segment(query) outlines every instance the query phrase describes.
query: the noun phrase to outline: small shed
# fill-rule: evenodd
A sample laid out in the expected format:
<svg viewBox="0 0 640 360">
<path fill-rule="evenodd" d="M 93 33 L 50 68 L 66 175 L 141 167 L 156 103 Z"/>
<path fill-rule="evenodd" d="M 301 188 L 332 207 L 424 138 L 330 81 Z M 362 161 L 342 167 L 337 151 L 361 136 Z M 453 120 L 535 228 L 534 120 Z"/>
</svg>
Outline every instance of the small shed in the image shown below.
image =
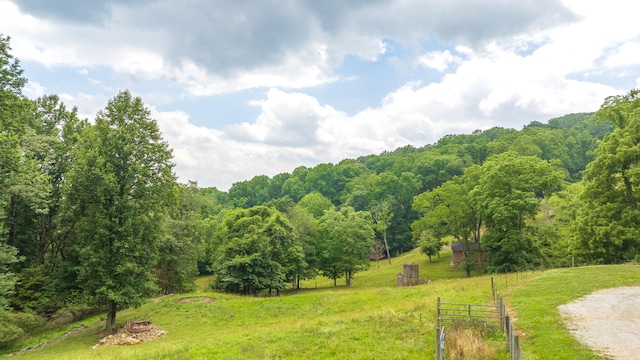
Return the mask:
<svg viewBox="0 0 640 360">
<path fill-rule="evenodd" d="M 467 246 L 467 251 L 472 259 L 475 261 L 476 265 L 481 267 L 488 262 L 488 255 L 481 246 L 479 242 L 470 242 L 464 245 Z M 463 245 L 459 242 L 452 242 L 451 245 L 452 255 L 451 266 L 459 265 L 464 259 L 464 252 Z"/>
<path fill-rule="evenodd" d="M 403 283 L 406 286 L 414 286 L 419 284 L 419 265 L 414 263 L 409 263 L 411 264 L 404 264 Z"/>
</svg>

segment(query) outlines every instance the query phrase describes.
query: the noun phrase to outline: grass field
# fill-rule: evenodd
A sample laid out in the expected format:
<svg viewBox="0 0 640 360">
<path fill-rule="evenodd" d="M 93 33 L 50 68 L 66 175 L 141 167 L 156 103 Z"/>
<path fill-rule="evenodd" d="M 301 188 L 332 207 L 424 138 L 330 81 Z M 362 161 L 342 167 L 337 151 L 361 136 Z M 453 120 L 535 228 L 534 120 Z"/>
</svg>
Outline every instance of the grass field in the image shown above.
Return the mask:
<svg viewBox="0 0 640 360">
<path fill-rule="evenodd" d="M 156 340 L 135 345 L 92 348 L 104 335 L 101 331 L 105 323 L 90 319 L 77 326 L 80 330 L 51 345 L 15 356 L 14 359 L 305 359 L 428 359 L 433 357 L 435 348 L 435 310 L 438 297 L 450 302 L 487 303 L 491 301 L 491 276 L 477 274 L 468 280 L 462 271 L 449 267 L 450 251 L 432 263 L 415 251 L 393 259 L 391 265 L 384 261 L 373 263 L 369 271 L 357 274 L 350 289 L 345 287 L 343 278 L 335 288 L 331 279 L 319 279 L 303 283 L 303 290 L 286 292 L 278 297 L 245 297 L 211 292 L 208 278 L 198 279 L 196 293 L 168 296 L 152 300 L 142 307 L 121 312 L 117 318 L 119 325 L 134 319 L 149 319 L 168 334 Z M 527 359 L 591 359 L 599 357 L 579 345 L 563 326 L 556 306 L 601 288 L 640 283 L 640 266 L 612 266 L 554 270 L 494 276 L 495 283 L 517 316 L 516 326 L 525 333 L 521 340 Z M 430 283 L 412 287 L 396 287 L 396 276 L 402 269 L 404 263 L 419 263 L 421 278 L 431 279 Z M 62 330 L 58 328 L 56 332 L 42 334 L 36 339 L 28 339 L 16 346 L 14 350 L 60 335 Z M 209 303 L 198 301 L 183 303 L 177 300 L 195 296 L 208 296 L 217 300 Z M 507 358 L 503 353 L 497 359 Z"/>
</svg>

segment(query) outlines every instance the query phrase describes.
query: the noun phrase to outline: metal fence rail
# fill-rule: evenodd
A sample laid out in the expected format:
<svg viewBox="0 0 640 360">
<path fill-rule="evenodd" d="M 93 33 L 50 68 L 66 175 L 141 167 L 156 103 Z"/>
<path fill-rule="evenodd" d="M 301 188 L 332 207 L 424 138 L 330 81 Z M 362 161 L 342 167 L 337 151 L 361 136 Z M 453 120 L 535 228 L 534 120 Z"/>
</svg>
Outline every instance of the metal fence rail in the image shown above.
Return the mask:
<svg viewBox="0 0 640 360">
<path fill-rule="evenodd" d="M 449 324 L 461 320 L 476 320 L 484 322 L 492 322 L 499 326 L 505 335 L 506 347 L 510 355 L 510 360 L 524 360 L 524 356 L 521 348 L 519 344 L 519 338 L 515 333 L 514 328 L 507 313 L 503 300 L 495 290 L 494 282 L 492 277 L 492 294 L 494 298 L 494 304 L 467 304 L 443 302 L 437 297 L 436 326 L 436 360 L 445 360 L 445 324 Z"/>
</svg>

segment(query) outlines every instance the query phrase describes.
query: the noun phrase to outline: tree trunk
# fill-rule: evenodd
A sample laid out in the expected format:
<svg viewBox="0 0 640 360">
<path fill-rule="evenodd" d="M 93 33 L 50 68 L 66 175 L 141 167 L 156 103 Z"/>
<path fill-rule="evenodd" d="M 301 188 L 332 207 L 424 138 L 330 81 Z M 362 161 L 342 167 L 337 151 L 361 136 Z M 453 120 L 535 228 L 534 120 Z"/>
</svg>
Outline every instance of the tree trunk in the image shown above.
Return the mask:
<svg viewBox="0 0 640 360">
<path fill-rule="evenodd" d="M 389 250 L 388 243 L 387 244 L 386 229 L 383 234 L 384 243 L 385 243 L 386 252 L 389 264 L 391 265 L 391 262 Z"/>
<path fill-rule="evenodd" d="M 106 331 L 109 333 L 113 333 L 115 332 L 116 324 L 116 315 L 117 305 L 115 301 L 113 300 L 109 300 L 108 305 L 107 315 L 106 322 Z"/>
<path fill-rule="evenodd" d="M 345 272 L 346 282 L 346 286 L 349 287 L 351 286 L 351 273 L 349 272 Z"/>
<path fill-rule="evenodd" d="M 46 252 L 49 245 L 48 241 L 49 237 L 48 231 L 50 220 L 50 215 L 40 215 L 39 219 L 38 252 L 36 263 L 38 265 L 43 265 L 45 257 Z"/>
</svg>

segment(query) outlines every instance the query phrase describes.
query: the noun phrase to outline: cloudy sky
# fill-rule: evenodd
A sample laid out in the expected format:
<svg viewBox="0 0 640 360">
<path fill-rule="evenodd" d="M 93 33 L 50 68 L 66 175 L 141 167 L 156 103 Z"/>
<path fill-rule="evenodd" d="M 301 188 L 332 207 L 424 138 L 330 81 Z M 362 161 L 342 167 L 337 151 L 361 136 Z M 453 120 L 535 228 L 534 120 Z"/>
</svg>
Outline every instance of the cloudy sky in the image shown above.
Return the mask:
<svg viewBox="0 0 640 360">
<path fill-rule="evenodd" d="M 91 119 L 120 90 L 128 89 L 143 99 L 175 153 L 176 172 L 182 182 L 195 179 L 201 187 L 214 186 L 226 191 L 232 183 L 263 174 L 272 176 L 302 165 L 308 166 L 392 150 L 408 144 L 418 146 L 433 143 L 446 134 L 466 133 L 495 126 L 518 128 L 534 120 L 543 122 L 568 113 L 596 111 L 606 96 L 621 94 L 640 85 L 640 28 L 637 17 L 640 6 L 629 0 L 351 0 L 194 0 L 177 2 L 166 0 L 0 0 L 0 33 L 11 36 L 12 53 L 19 58 L 29 80 L 25 94 L 33 98 L 46 94 L 58 94 L 68 106 L 77 106 L 81 116 Z"/>
</svg>

